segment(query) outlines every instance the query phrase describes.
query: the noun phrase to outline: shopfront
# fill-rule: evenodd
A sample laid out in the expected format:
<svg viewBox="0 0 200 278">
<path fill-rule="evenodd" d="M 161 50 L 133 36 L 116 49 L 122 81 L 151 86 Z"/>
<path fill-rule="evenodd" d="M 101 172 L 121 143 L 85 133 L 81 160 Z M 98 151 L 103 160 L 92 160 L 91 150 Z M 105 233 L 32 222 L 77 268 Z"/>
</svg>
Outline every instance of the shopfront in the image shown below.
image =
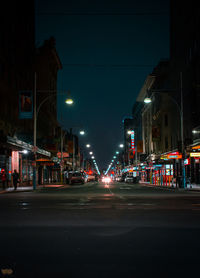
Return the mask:
<svg viewBox="0 0 200 278">
<path fill-rule="evenodd" d="M 33 177 L 33 168 L 34 158 L 32 150 L 33 150 L 33 146 L 16 138 L 10 137 L 8 135 L 7 140 L 7 145 L 10 151 L 10 155 L 6 161 L 7 161 L 6 170 L 9 174 L 9 180 L 10 184 L 8 185 L 12 185 L 11 182 L 11 176 L 15 169 L 19 174 L 20 178 L 20 184 L 23 186 L 27 186 L 32 185 Z M 37 156 L 40 157 L 50 157 L 51 153 L 46 151 L 39 148 L 37 150 Z M 38 171 L 37 173 L 37 178 L 38 176 Z"/>
</svg>

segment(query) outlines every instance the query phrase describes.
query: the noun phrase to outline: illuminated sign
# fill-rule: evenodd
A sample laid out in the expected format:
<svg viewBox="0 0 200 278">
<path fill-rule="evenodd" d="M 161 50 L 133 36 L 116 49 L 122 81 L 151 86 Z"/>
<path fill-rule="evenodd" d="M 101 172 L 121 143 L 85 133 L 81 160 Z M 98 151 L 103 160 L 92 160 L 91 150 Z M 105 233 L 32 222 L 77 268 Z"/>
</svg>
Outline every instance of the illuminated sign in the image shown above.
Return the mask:
<svg viewBox="0 0 200 278">
<path fill-rule="evenodd" d="M 190 157 L 200 157 L 200 152 L 192 152 L 191 154 L 190 152 Z"/>
<path fill-rule="evenodd" d="M 178 152 L 172 152 L 161 156 L 161 159 L 167 160 L 168 159 L 182 159 L 182 154 Z"/>
<path fill-rule="evenodd" d="M 132 130 L 131 133 L 131 149 L 135 151 L 135 137 L 134 130 Z"/>
<path fill-rule="evenodd" d="M 192 149 L 196 150 L 200 150 L 200 145 L 199 145 L 192 147 Z"/>
<path fill-rule="evenodd" d="M 190 159 L 188 158 L 184 160 L 184 165 L 187 166 L 185 165 L 190 165 Z"/>
<path fill-rule="evenodd" d="M 167 155 L 167 159 L 182 159 L 182 154 L 178 154 L 180 155 Z"/>
<path fill-rule="evenodd" d="M 167 155 L 162 155 L 160 159 L 166 160 L 167 159 Z"/>
<path fill-rule="evenodd" d="M 65 152 L 62 153 L 63 158 L 65 158 L 69 157 L 69 153 Z M 61 158 L 61 152 L 58 152 L 57 155 L 58 158 Z"/>
</svg>

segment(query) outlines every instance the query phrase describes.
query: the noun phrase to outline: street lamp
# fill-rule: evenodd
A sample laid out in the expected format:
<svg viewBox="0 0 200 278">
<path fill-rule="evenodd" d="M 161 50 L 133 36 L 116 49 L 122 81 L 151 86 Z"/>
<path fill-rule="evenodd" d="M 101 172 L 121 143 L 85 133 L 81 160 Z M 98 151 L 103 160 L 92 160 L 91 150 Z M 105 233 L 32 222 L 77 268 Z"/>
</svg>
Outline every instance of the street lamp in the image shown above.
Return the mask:
<svg viewBox="0 0 200 278">
<path fill-rule="evenodd" d="M 176 105 L 180 114 L 181 126 L 181 130 L 180 128 L 181 134 L 181 141 L 182 161 L 181 160 L 182 167 L 183 183 L 184 189 L 186 186 L 186 177 L 185 173 L 184 156 L 185 152 L 184 147 L 184 135 L 183 118 L 183 99 L 182 82 L 182 72 L 180 72 L 180 88 L 181 100 L 181 104 L 179 105 L 175 99 L 169 95 L 168 96 Z M 145 104 L 146 102 L 147 104 L 152 102 L 151 98 L 149 96 L 144 99 Z M 152 90 L 152 93 L 159 93 L 163 92 L 162 90 L 156 91 Z M 170 92 L 166 90 L 165 90 L 165 92 Z"/>
<path fill-rule="evenodd" d="M 69 105 L 73 104 L 73 100 L 71 98 L 67 98 L 65 102 L 65 103 Z"/>
<path fill-rule="evenodd" d="M 116 154 L 119 154 L 119 151 L 116 151 Z"/>
<path fill-rule="evenodd" d="M 71 97 L 71 94 L 69 90 L 68 93 L 67 91 L 68 96 L 65 102 L 66 104 L 71 105 L 72 105 L 74 101 L 73 100 Z"/>
<path fill-rule="evenodd" d="M 92 151 L 88 153 L 91 155 L 94 153 Z"/>
<path fill-rule="evenodd" d="M 33 150 L 34 156 L 33 173 L 33 188 L 35 191 L 36 187 L 36 168 L 37 150 L 37 120 L 38 114 L 42 105 L 50 98 L 59 95 L 63 95 L 66 93 L 58 93 L 58 91 L 57 90 L 37 91 L 39 92 L 43 92 L 47 93 L 52 92 L 52 94 L 47 97 L 40 103 L 38 107 L 37 106 L 37 93 L 36 78 L 36 74 L 35 72 L 34 83 L 34 136 L 33 134 L 34 139 L 34 143 Z M 73 103 L 72 98 L 71 101 L 66 101 L 67 104 L 70 105 Z"/>
<path fill-rule="evenodd" d="M 122 148 L 125 146 L 122 144 L 120 144 L 119 147 Z"/>
<path fill-rule="evenodd" d="M 73 170 L 74 172 L 75 164 L 75 145 L 74 134 L 73 136 Z M 85 133 L 85 131 L 84 130 L 80 130 L 79 134 L 80 132 L 80 135 L 84 135 Z"/>
<path fill-rule="evenodd" d="M 151 98 L 147 97 L 143 100 L 145 101 L 143 102 L 147 104 L 152 102 Z"/>
<path fill-rule="evenodd" d="M 89 147 L 92 145 L 88 144 L 86 146 L 87 148 L 91 148 Z"/>
</svg>

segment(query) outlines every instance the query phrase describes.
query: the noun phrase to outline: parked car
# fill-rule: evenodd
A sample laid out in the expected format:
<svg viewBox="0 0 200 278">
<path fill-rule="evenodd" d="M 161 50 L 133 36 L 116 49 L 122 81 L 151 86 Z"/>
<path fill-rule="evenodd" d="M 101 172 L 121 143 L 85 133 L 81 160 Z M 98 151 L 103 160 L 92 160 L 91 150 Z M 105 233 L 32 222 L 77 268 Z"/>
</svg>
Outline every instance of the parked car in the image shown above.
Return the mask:
<svg viewBox="0 0 200 278">
<path fill-rule="evenodd" d="M 131 174 L 127 174 L 125 178 L 125 182 L 128 183 L 139 183 L 139 176 L 135 177 Z"/>
<path fill-rule="evenodd" d="M 125 180 L 126 183 L 133 183 L 134 182 L 134 178 L 133 175 L 126 175 Z"/>
<path fill-rule="evenodd" d="M 88 174 L 88 182 L 91 181 L 95 181 L 96 179 L 95 174 Z"/>
<path fill-rule="evenodd" d="M 115 179 L 115 181 L 119 182 L 122 181 L 122 176 L 116 176 Z"/>
<path fill-rule="evenodd" d="M 121 177 L 120 182 L 124 182 L 127 175 L 127 173 L 123 173 Z"/>
<path fill-rule="evenodd" d="M 84 172 L 69 172 L 68 177 L 68 181 L 70 185 L 74 184 L 75 183 L 79 183 L 83 184 L 88 181 L 87 176 Z"/>
</svg>

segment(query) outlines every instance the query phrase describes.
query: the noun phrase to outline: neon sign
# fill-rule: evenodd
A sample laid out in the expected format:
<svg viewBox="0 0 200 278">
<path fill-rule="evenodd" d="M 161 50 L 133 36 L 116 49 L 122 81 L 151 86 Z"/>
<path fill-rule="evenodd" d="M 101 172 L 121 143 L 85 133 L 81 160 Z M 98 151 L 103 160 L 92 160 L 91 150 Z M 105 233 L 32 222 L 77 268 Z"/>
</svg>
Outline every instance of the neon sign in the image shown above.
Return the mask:
<svg viewBox="0 0 200 278">
<path fill-rule="evenodd" d="M 200 157 L 200 152 L 192 152 L 191 154 L 190 152 L 190 157 Z"/>
<path fill-rule="evenodd" d="M 134 130 L 132 130 L 131 133 L 131 150 L 135 151 L 135 137 Z"/>
</svg>

